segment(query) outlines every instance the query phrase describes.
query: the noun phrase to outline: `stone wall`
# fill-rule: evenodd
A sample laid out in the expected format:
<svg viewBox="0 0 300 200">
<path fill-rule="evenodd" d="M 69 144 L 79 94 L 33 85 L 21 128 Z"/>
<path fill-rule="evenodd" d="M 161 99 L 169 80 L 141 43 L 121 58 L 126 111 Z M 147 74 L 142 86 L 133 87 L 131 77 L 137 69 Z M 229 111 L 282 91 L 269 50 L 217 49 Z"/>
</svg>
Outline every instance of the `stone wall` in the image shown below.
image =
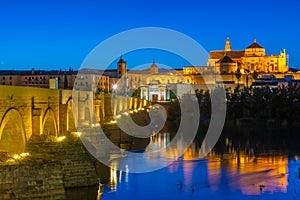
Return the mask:
<svg viewBox="0 0 300 200">
<path fill-rule="evenodd" d="M 62 174 L 61 165 L 56 163 L 33 163 L 31 164 L 22 164 L 8 165 L 0 166 L 0 199 L 38 199 L 36 198 L 45 199 L 66 199 L 65 191 L 63 183 L 63 179 Z"/>
<path fill-rule="evenodd" d="M 67 137 L 66 141 L 58 142 L 53 142 L 29 143 L 27 149 L 30 155 L 38 157 L 43 157 L 44 159 L 51 160 L 61 165 L 64 186 L 67 188 L 72 187 L 79 187 L 94 186 L 98 184 L 95 162 L 86 150 L 78 137 L 77 139 Z"/>
<path fill-rule="evenodd" d="M 95 162 L 91 157 L 82 144 L 79 138 L 68 136 L 65 141 L 57 142 L 41 142 L 29 143 L 26 150 L 29 154 L 29 156 L 21 159 L 14 159 L 7 156 L 0 155 L 0 199 L 66 199 L 66 189 L 93 186 L 98 186 L 98 179 Z"/>
</svg>

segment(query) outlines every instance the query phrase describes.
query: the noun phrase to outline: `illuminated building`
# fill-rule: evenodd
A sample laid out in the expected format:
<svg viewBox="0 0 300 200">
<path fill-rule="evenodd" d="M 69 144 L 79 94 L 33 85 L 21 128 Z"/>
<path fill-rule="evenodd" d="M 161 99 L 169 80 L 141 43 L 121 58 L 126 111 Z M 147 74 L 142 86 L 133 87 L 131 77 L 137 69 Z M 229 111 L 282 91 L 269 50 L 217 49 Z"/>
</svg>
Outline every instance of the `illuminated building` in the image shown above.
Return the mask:
<svg viewBox="0 0 300 200">
<path fill-rule="evenodd" d="M 218 51 L 211 51 L 209 57 L 208 62 L 208 66 L 214 66 L 217 72 L 222 74 L 231 73 L 235 73 L 238 67 L 241 71 L 241 73 L 251 73 L 255 72 L 262 73 L 286 73 L 289 69 L 287 65 L 287 55 L 285 49 L 277 56 L 272 54 L 267 57 L 265 48 L 258 44 L 256 40 L 244 50 L 231 50 L 230 38 L 227 38 L 224 50 Z"/>
<path fill-rule="evenodd" d="M 50 71 L 42 70 L 37 70 L 33 69 L 31 70 L 17 71 L 15 70 L 0 70 L 0 85 L 25 86 L 31 87 L 48 88 L 50 87 L 51 80 L 55 80 L 57 87 L 56 86 L 53 88 L 64 89 L 72 89 L 74 88 L 82 90 L 87 90 L 91 88 L 91 84 L 94 83 L 96 84 L 97 88 L 103 91 L 109 91 L 109 76 L 103 75 L 103 71 L 95 70 L 80 70 L 80 77 L 77 78 L 78 71 L 74 71 L 70 68 L 69 71 L 55 70 Z"/>
<path fill-rule="evenodd" d="M 160 82 L 155 80 L 147 84 L 140 85 L 141 92 L 140 97 L 142 99 L 143 99 L 155 102 L 162 101 L 169 101 L 170 99 L 170 93 L 169 86 L 165 84 L 160 84 Z"/>
</svg>

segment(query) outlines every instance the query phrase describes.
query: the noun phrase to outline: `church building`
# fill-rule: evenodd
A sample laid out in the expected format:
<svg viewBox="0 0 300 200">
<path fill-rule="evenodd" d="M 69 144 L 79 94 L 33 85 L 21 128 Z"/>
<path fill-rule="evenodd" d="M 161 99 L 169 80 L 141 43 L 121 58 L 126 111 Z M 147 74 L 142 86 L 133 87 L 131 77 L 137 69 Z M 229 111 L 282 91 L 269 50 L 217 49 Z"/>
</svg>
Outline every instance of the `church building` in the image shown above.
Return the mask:
<svg viewBox="0 0 300 200">
<path fill-rule="evenodd" d="M 285 49 L 278 54 L 277 56 L 272 54 L 270 55 L 266 55 L 266 51 L 264 47 L 257 43 L 256 39 L 254 39 L 253 43 L 244 50 L 232 50 L 230 40 L 231 39 L 227 38 L 224 50 L 217 50 L 211 51 L 209 57 L 207 65 L 210 66 L 214 66 L 217 72 L 222 74 L 226 74 L 235 73 L 239 67 L 241 74 L 252 73 L 256 72 L 259 73 L 284 73 L 288 71 L 287 60 L 287 55 Z"/>
</svg>

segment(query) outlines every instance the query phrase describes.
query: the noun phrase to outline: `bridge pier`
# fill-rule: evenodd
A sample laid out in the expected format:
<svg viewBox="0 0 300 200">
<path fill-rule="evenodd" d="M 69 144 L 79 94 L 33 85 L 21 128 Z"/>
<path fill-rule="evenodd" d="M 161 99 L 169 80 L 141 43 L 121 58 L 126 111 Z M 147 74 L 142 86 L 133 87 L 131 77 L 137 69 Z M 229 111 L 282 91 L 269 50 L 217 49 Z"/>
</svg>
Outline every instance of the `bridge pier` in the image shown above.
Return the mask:
<svg viewBox="0 0 300 200">
<path fill-rule="evenodd" d="M 59 122 L 60 132 L 59 134 L 61 135 L 65 135 L 69 129 L 69 117 L 68 108 L 68 104 L 60 104 L 59 107 L 59 120 L 60 118 Z"/>
<path fill-rule="evenodd" d="M 42 133 L 43 130 L 41 129 L 43 128 L 42 125 L 42 112 L 41 108 L 33 108 L 32 111 L 32 137 L 39 137 Z"/>
</svg>

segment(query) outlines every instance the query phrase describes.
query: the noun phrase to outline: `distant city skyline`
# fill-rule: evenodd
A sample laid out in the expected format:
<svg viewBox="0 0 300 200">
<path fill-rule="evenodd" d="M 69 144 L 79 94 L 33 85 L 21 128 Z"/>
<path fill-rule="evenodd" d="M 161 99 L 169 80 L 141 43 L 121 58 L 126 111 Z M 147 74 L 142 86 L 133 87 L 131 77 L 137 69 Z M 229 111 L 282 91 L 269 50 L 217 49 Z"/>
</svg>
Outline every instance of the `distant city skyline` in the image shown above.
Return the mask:
<svg viewBox="0 0 300 200">
<path fill-rule="evenodd" d="M 61 69 L 67 71 L 71 65 L 75 70 L 79 68 L 86 56 L 102 41 L 118 33 L 129 29 L 148 26 L 169 28 L 183 33 L 194 39 L 204 47 L 207 51 L 224 49 L 225 41 L 228 36 L 231 40 L 232 48 L 236 50 L 243 49 L 253 42 L 253 38 L 257 38 L 257 42 L 267 49 L 267 54 L 277 54 L 285 47 L 290 59 L 290 67 L 300 68 L 300 48 L 299 29 L 300 15 L 298 10 L 300 2 L 296 0 L 290 0 L 286 2 L 276 0 L 271 2 L 254 0 L 250 2 L 234 1 L 203 1 L 193 0 L 183 1 L 179 0 L 169 1 L 162 1 L 154 0 L 150 2 L 138 1 L 67 1 L 39 1 L 31 0 L 25 1 L 17 0 L 15 1 L 1 1 L 0 6 L 0 23 L 1 27 L 0 38 L 0 69 L 28 70 L 32 68 L 44 70 Z M 184 60 L 162 52 L 148 50 L 145 54 L 128 55 L 124 55 L 129 68 L 146 63 L 151 63 L 154 58 L 159 63 L 176 68 L 182 67 L 187 64 Z"/>
</svg>

